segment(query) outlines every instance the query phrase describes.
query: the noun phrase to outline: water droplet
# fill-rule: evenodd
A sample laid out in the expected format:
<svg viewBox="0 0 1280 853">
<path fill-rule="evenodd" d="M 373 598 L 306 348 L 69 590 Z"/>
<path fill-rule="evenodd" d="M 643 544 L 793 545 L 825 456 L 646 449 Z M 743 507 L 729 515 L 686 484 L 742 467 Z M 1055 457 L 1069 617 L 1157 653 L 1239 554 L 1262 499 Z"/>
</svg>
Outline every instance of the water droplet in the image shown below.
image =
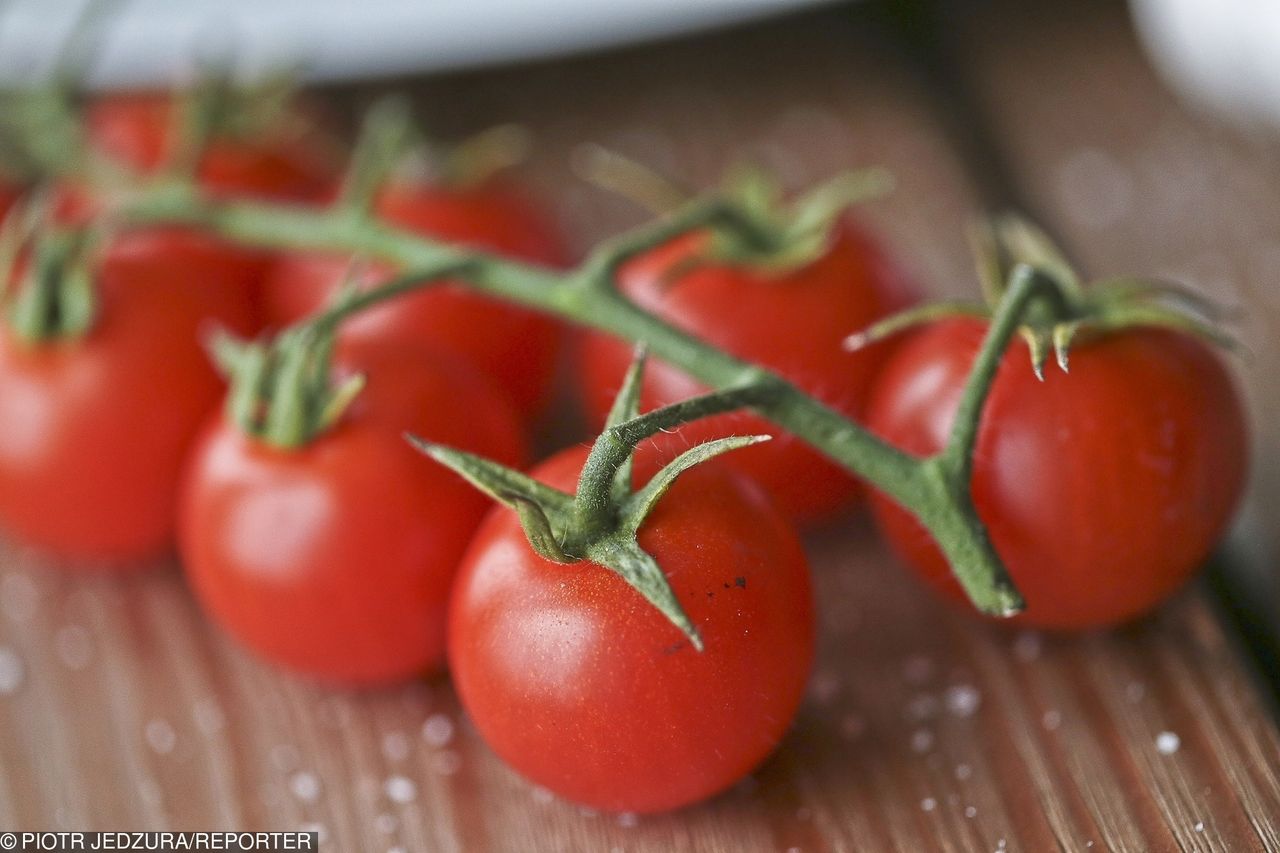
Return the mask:
<svg viewBox="0 0 1280 853">
<path fill-rule="evenodd" d="M 403 776 L 391 776 L 384 784 L 384 790 L 388 799 L 398 804 L 406 804 L 412 802 L 417 796 L 417 787 L 413 780 Z"/>
<path fill-rule="evenodd" d="M 981 704 L 981 694 L 976 688 L 970 685 L 957 685 L 947 688 L 945 699 L 948 710 L 954 715 L 963 718 L 974 716 Z"/>
<path fill-rule="evenodd" d="M 1179 750 L 1181 744 L 1180 737 L 1175 733 L 1171 731 L 1162 731 L 1156 736 L 1155 743 L 1157 751 L 1163 755 L 1171 755 L 1175 753 Z"/>
<path fill-rule="evenodd" d="M 0 695 L 14 694 L 22 685 L 25 679 L 25 668 L 22 660 L 12 649 L 0 647 Z"/>
<path fill-rule="evenodd" d="M 320 782 L 314 774 L 303 771 L 299 771 L 291 776 L 289 782 L 290 790 L 296 798 L 304 802 L 312 802 L 319 798 L 321 790 Z"/>
<path fill-rule="evenodd" d="M 922 754 L 929 751 L 932 747 L 935 739 L 933 734 L 930 730 L 921 728 L 912 733 L 910 740 L 910 747 L 914 752 Z"/>
<path fill-rule="evenodd" d="M 176 733 L 172 725 L 166 720 L 157 718 L 150 721 L 146 724 L 144 734 L 148 743 L 155 752 L 162 754 L 168 754 L 175 748 L 177 738 Z"/>
<path fill-rule="evenodd" d="M 455 728 L 453 721 L 446 715 L 442 713 L 430 715 L 423 725 L 422 730 L 422 737 L 430 745 L 438 748 L 446 745 L 453 739 Z"/>
</svg>

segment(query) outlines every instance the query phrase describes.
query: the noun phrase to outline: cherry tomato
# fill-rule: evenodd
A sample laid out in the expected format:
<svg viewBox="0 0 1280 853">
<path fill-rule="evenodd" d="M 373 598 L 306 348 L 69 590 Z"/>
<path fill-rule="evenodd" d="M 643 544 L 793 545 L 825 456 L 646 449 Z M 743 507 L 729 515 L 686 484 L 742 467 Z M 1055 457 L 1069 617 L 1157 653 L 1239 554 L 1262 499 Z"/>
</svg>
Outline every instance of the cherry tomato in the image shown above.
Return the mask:
<svg viewBox="0 0 1280 853">
<path fill-rule="evenodd" d="M 689 645 L 680 631 L 612 571 L 588 562 L 562 565 L 543 560 L 529 547 L 513 512 L 499 508 L 484 521 L 464 559 L 454 593 L 449 626 L 450 666 L 462 703 L 487 743 L 522 775 L 570 800 L 610 811 L 651 812 L 672 809 L 707 798 L 742 779 L 776 747 L 797 710 L 812 663 L 815 631 L 807 564 L 795 530 L 755 485 L 713 462 L 683 474 L 640 529 L 639 544 L 659 562 L 706 645 L 701 653 Z M 583 447 L 559 453 L 533 473 L 555 488 L 572 489 L 587 454 Z M 637 461 L 638 482 L 655 472 L 661 455 L 643 446 Z"/>
<path fill-rule="evenodd" d="M 251 325 L 251 311 L 241 269 L 201 239 L 179 229 L 154 229 L 124 234 L 108 247 L 96 273 L 98 317 L 84 338 L 31 344 L 15 338 L 7 324 L 0 323 L 0 475 L 0 522 L 27 541 L 62 556 L 92 559 L 119 567 L 163 551 L 172 543 L 178 477 L 189 444 L 221 394 L 222 385 L 201 345 L 201 334 L 216 323 L 243 332 Z"/>
<path fill-rule="evenodd" d="M 1025 342 L 1017 338 L 1004 357 L 981 420 L 972 485 L 976 507 L 1012 577 L 1026 598 L 1027 608 L 1015 621 L 1055 630 L 1115 625 L 1145 614 L 1173 593 L 1201 564 L 1222 533 L 1240 496 L 1246 469 L 1246 430 L 1242 405 L 1220 360 L 1199 340 L 1164 330 L 1136 327 L 1078 343 L 1072 351 L 1069 374 L 1047 367 L 1043 384 L 1034 377 Z M 967 375 L 985 331 L 984 322 L 958 318 L 930 326 L 905 343 L 882 372 L 871 403 L 868 426 L 891 443 L 916 455 L 935 452 L 945 444 Z M 872 499 L 879 526 L 895 549 L 934 587 L 958 602 L 964 597 L 936 546 L 915 520 L 882 495 Z"/>
<path fill-rule="evenodd" d="M 243 644 L 269 660 L 316 678 L 352 684 L 377 684 L 408 678 L 443 664 L 447 597 L 460 557 L 487 507 L 487 499 L 457 476 L 414 451 L 402 437 L 405 430 L 516 465 L 525 452 L 518 418 L 499 392 L 466 365 L 415 346 L 361 341 L 349 343 L 340 354 L 340 373 L 364 372 L 367 385 L 336 427 L 298 449 L 279 449 L 256 440 L 220 417 L 214 421 L 195 450 L 184 493 L 180 542 L 185 568 L 197 596 L 214 620 Z"/>
<path fill-rule="evenodd" d="M 198 179 L 205 189 L 219 196 L 244 196 L 282 201 L 319 201 L 330 187 L 340 165 L 313 137 L 286 127 L 251 140 L 216 133 L 209 142 L 198 166 Z M 136 169 L 149 173 L 160 167 L 170 155 L 174 139 L 174 97 L 165 93 L 137 93 L 108 96 L 88 105 L 85 121 L 89 137 L 103 152 Z"/>
<path fill-rule="evenodd" d="M 345 324 L 343 334 L 349 338 L 366 337 L 393 340 L 423 341 L 461 356 L 489 376 L 508 394 L 519 410 L 528 416 L 537 413 L 547 400 L 554 375 L 561 328 L 551 317 L 478 294 L 457 283 L 444 283 L 370 309 Z M 549 266 L 564 265 L 565 251 L 542 213 L 513 185 L 493 180 L 477 186 L 464 188 L 395 184 L 384 190 L 377 203 L 377 211 L 386 222 L 421 234 Z M 267 318 L 281 326 L 322 308 L 332 299 L 350 264 L 346 257 L 297 252 L 279 259 L 266 286 Z M 371 268 L 365 271 L 365 287 L 386 279 L 388 270 Z"/>
<path fill-rule="evenodd" d="M 702 249 L 706 235 L 697 234 L 678 239 L 627 264 L 620 273 L 620 289 L 644 308 L 743 359 L 771 368 L 848 416 L 860 420 L 873 377 L 889 348 L 877 345 L 853 354 L 842 350 L 843 337 L 904 304 L 910 289 L 874 241 L 848 221 L 839 224 L 827 253 L 808 265 L 775 277 L 723 264 L 702 265 L 681 271 Z M 849 503 L 857 493 L 857 484 L 845 471 L 799 440 L 756 415 L 737 413 L 693 422 L 679 429 L 676 441 L 683 445 L 731 434 L 772 434 L 775 440 L 731 454 L 725 460 L 763 485 L 791 517 L 802 524 L 818 521 Z M 584 336 L 576 368 L 589 411 L 601 424 L 631 359 L 631 345 L 597 333 Z M 641 406 L 647 409 L 668 405 L 705 391 L 705 387 L 675 368 L 654 359 L 647 372 Z"/>
</svg>

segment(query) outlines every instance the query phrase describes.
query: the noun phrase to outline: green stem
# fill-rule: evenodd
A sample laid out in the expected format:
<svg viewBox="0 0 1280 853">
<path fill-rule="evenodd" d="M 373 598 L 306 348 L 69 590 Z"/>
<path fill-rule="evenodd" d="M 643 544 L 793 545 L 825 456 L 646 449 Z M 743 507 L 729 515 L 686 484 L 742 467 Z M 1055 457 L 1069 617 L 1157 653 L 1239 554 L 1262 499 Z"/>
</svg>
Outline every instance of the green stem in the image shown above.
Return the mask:
<svg viewBox="0 0 1280 853">
<path fill-rule="evenodd" d="M 971 504 L 967 481 L 958 485 L 938 458 L 922 460 L 901 452 L 775 374 L 741 360 L 677 328 L 628 301 L 614 286 L 615 272 L 627 259 L 689 231 L 712 227 L 733 231 L 752 228 L 729 204 L 714 198 L 695 201 L 665 219 L 604 243 L 576 270 L 564 273 L 434 241 L 338 211 L 315 211 L 257 202 L 212 202 L 188 193 L 167 193 L 140 199 L 124 215 L 130 222 L 179 222 L 207 227 L 227 238 L 266 248 L 335 251 L 388 262 L 406 273 L 386 290 L 373 290 L 359 296 L 361 307 L 447 275 L 467 281 L 476 290 L 556 315 L 628 340 L 646 342 L 651 353 L 715 389 L 744 389 L 745 402 L 755 411 L 813 446 L 914 513 L 934 535 L 975 606 L 983 612 L 1004 615 L 1018 611 L 1022 603 Z M 992 327 L 989 347 L 1003 350 L 1017 323 L 1001 323 Z M 975 420 L 989 385 L 985 382 L 974 390 L 966 416 Z M 1010 317 L 1027 308 L 1022 303 L 1007 310 Z"/>
</svg>

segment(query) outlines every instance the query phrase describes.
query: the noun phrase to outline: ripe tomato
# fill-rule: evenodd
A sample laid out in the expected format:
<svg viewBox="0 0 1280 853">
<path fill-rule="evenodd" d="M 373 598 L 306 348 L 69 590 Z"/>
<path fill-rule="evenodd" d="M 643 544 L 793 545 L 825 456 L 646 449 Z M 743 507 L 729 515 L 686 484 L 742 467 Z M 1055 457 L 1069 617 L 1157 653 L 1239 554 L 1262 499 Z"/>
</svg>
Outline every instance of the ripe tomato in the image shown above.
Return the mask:
<svg viewBox="0 0 1280 853">
<path fill-rule="evenodd" d="M 30 344 L 16 338 L 7 324 L 0 324 L 0 490 L 0 522 L 27 541 L 62 556 L 93 559 L 117 566 L 162 552 L 172 542 L 178 477 L 189 443 L 221 394 L 222 385 L 200 343 L 200 334 L 215 323 L 246 332 L 252 313 L 241 269 L 201 239 L 179 229 L 152 229 L 124 234 L 108 247 L 95 275 L 99 314 L 84 338 Z"/>
<path fill-rule="evenodd" d="M 364 341 L 349 343 L 339 355 L 339 373 L 364 372 L 368 384 L 336 426 L 299 449 L 281 449 L 262 443 L 220 417 L 212 423 L 193 454 L 182 505 L 180 543 L 186 572 L 201 603 L 219 625 L 262 657 L 314 677 L 352 684 L 383 683 L 411 677 L 443 664 L 446 601 L 459 559 L 487 507 L 486 499 L 457 476 L 414 451 L 402 437 L 406 430 L 514 465 L 522 461 L 524 446 L 518 418 L 502 396 L 469 367 L 419 347 Z"/>
<path fill-rule="evenodd" d="M 198 167 L 198 178 L 203 188 L 219 196 L 244 196 L 282 201 L 318 201 L 330 186 L 340 164 L 314 138 L 284 126 L 253 139 L 217 134 L 210 140 Z M 171 154 L 175 125 L 173 96 L 166 93 L 136 93 L 107 96 L 88 105 L 85 120 L 89 138 L 100 150 L 134 168 L 150 173 L 162 165 Z"/>
<path fill-rule="evenodd" d="M 505 390 L 522 413 L 532 416 L 545 404 L 553 378 L 560 339 L 560 324 L 543 314 L 480 295 L 457 283 L 444 283 L 370 309 L 344 324 L 343 336 L 427 342 L 468 360 Z M 376 205 L 379 215 L 390 224 L 426 235 L 549 266 L 563 265 L 566 253 L 544 216 L 521 192 L 508 183 L 492 180 L 478 186 L 457 189 L 421 184 L 394 184 L 382 192 Z M 314 253 L 285 254 L 274 266 L 266 287 L 267 318 L 282 326 L 320 309 L 332 299 L 350 264 L 344 257 Z M 386 269 L 367 269 L 363 284 L 368 287 L 388 277 Z"/>
<path fill-rule="evenodd" d="M 639 543 L 665 571 L 677 596 L 706 643 L 703 653 L 691 648 L 679 630 L 612 571 L 586 561 L 565 566 L 541 559 L 528 545 L 515 514 L 506 508 L 493 511 L 478 531 L 460 569 L 450 613 L 449 654 L 454 683 L 469 715 L 489 745 L 520 773 L 568 799 L 606 810 L 648 812 L 677 808 L 719 793 L 746 775 L 778 745 L 800 702 L 814 654 L 814 619 L 806 560 L 795 530 L 754 485 L 712 462 L 684 473 L 641 527 Z M 534 476 L 555 487 L 573 489 L 587 450 L 573 447 L 535 469 Z M 637 458 L 637 482 L 643 483 L 664 459 L 648 444 Z"/>
<path fill-rule="evenodd" d="M 993 543 L 1028 603 L 1018 623 L 1053 629 L 1075 629 L 1118 624 L 1146 613 L 1174 592 L 1198 567 L 1225 529 L 1241 492 L 1246 468 L 1246 430 L 1242 407 L 1226 370 L 1206 345 L 1193 338 L 1157 328 L 1132 328 L 1081 342 L 1072 349 L 1069 374 L 1048 368 L 1043 384 L 1034 378 L 1026 344 L 1018 337 L 1006 353 L 984 411 L 976 446 L 972 488 L 978 514 L 988 526 Z M 944 445 L 969 370 L 984 334 L 984 322 L 957 318 L 930 326 L 905 343 L 882 372 L 870 407 L 869 426 L 889 442 L 917 455 L 935 452 Z M 895 549 L 933 586 L 957 601 L 964 597 L 936 546 L 914 519 L 882 495 L 872 499 L 879 526 Z"/>
<path fill-rule="evenodd" d="M 903 305 L 910 290 L 878 246 L 849 221 L 839 223 L 827 253 L 805 267 L 774 277 L 723 264 L 710 264 L 679 271 L 702 250 L 706 235 L 694 234 L 676 240 L 627 264 L 620 273 L 620 289 L 644 308 L 743 359 L 768 367 L 856 420 L 861 418 L 872 378 L 889 350 L 880 344 L 854 354 L 843 351 L 842 340 L 849 334 Z M 728 455 L 726 461 L 764 486 L 792 519 L 802 523 L 818 521 L 850 502 L 858 491 L 852 476 L 810 447 L 761 418 L 746 412 L 699 420 L 681 427 L 675 440 L 683 446 L 730 434 L 771 434 L 775 440 Z M 589 411 L 601 424 L 631 359 L 631 345 L 601 334 L 584 335 L 577 364 L 578 376 Z M 642 410 L 665 406 L 707 390 L 680 370 L 654 359 L 645 376 Z"/>
</svg>

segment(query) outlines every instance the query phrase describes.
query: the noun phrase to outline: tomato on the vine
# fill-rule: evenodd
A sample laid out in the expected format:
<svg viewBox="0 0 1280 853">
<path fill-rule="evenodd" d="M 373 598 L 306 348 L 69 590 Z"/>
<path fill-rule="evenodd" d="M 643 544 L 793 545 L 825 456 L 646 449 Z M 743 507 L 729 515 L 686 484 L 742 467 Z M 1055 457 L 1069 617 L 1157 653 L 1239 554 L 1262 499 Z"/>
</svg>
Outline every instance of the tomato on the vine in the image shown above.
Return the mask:
<svg viewBox="0 0 1280 853">
<path fill-rule="evenodd" d="M 92 270 L 97 315 L 82 337 L 36 341 L 21 340 L 6 321 L 0 327 L 0 523 L 25 540 L 61 556 L 97 560 L 117 567 L 164 551 L 172 542 L 179 474 L 191 440 L 221 394 L 222 384 L 201 345 L 201 333 L 214 323 L 242 331 L 251 328 L 252 313 L 240 266 L 227 260 L 212 243 L 181 229 L 155 228 L 115 237 Z M 22 283 L 8 294 L 8 307 L 27 283 Z"/>
<path fill-rule="evenodd" d="M 328 191 L 340 165 L 334 156 L 314 136 L 300 131 L 301 121 L 279 121 L 276 127 L 264 127 L 249 135 L 221 133 L 215 128 L 198 162 L 196 178 L 204 189 L 220 196 L 260 198 L 281 201 L 317 201 Z M 84 120 L 90 140 L 101 152 L 135 169 L 150 173 L 161 167 L 175 153 L 178 98 L 168 93 L 134 93 L 107 96 L 89 103 Z"/>
<path fill-rule="evenodd" d="M 424 342 L 462 357 L 494 380 L 526 416 L 536 414 L 546 402 L 554 373 L 561 334 L 560 324 L 549 316 L 477 293 L 461 284 L 446 282 L 369 309 L 344 324 L 342 337 Z M 524 193 L 509 182 L 493 178 L 483 183 L 459 187 L 394 182 L 380 193 L 375 205 L 377 215 L 386 223 L 428 236 L 548 266 L 563 266 L 567 254 L 547 218 Z M 333 298 L 351 263 L 347 258 L 330 254 L 297 252 L 283 255 L 272 268 L 266 287 L 267 319 L 280 326 L 319 310 Z M 361 284 L 369 287 L 389 277 L 387 269 L 370 267 L 364 271 Z"/>
<path fill-rule="evenodd" d="M 881 344 L 853 354 L 840 346 L 850 329 L 862 328 L 903 305 L 912 290 L 881 248 L 847 217 L 834 225 L 829 245 L 818 258 L 794 270 L 774 274 L 725 263 L 699 260 L 707 239 L 706 233 L 688 234 L 639 257 L 621 268 L 619 288 L 645 309 L 743 359 L 768 367 L 851 418 L 861 418 L 872 380 L 889 348 Z M 734 453 L 727 461 L 763 485 L 791 517 L 800 522 L 818 521 L 850 502 L 858 492 L 857 484 L 847 472 L 804 443 L 760 417 L 742 412 L 683 425 L 674 441 L 693 444 L 726 434 L 772 434 L 774 441 Z M 583 337 L 577 364 L 578 375 L 589 411 L 601 422 L 630 360 L 630 344 L 594 332 Z M 665 406 L 707 390 L 676 367 L 654 360 L 645 380 L 642 408 Z"/>
<path fill-rule="evenodd" d="M 1015 622 L 1050 629 L 1074 629 L 1119 624 L 1150 611 L 1186 581 L 1220 538 L 1241 493 L 1246 469 L 1246 429 L 1243 409 L 1228 372 L 1208 346 L 1196 338 L 1164 329 L 1128 328 L 1078 342 L 1071 351 L 1070 373 L 1049 369 L 1042 384 L 1034 376 L 1026 343 L 1017 337 L 1005 354 L 982 416 L 975 450 L 972 491 L 976 509 L 1028 606 Z M 895 353 L 875 385 L 867 425 L 892 445 L 916 454 L 936 453 L 945 443 L 969 372 L 987 324 L 973 319 L 949 319 L 918 332 Z M 897 552 L 933 586 L 955 601 L 964 596 L 928 533 L 900 507 L 878 493 L 872 499 L 879 526 Z"/>
<path fill-rule="evenodd" d="M 454 474 L 414 452 L 402 437 L 407 429 L 514 465 L 522 462 L 525 444 L 519 420 L 503 396 L 469 366 L 416 345 L 353 340 L 340 348 L 336 365 L 340 374 L 364 373 L 368 383 L 336 424 L 298 448 L 278 448 L 248 434 L 224 416 L 214 420 L 194 451 L 182 501 L 180 543 L 185 570 L 199 599 L 214 621 L 258 655 L 311 677 L 350 684 L 377 684 L 408 678 L 443 665 L 447 598 L 459 559 L 487 506 L 486 499 Z"/>
<path fill-rule="evenodd" d="M 794 529 L 756 486 L 716 461 L 684 472 L 639 529 L 638 544 L 655 559 L 702 638 L 704 651 L 694 650 L 680 630 L 613 571 L 585 561 L 564 565 L 541 558 L 530 546 L 514 511 L 495 509 L 477 532 L 458 575 L 449 620 L 449 665 L 463 705 L 488 744 L 521 774 L 570 800 L 611 811 L 651 812 L 677 808 L 706 798 L 739 782 L 777 746 L 799 706 L 814 654 L 814 619 L 806 558 Z M 561 452 L 533 471 L 533 476 L 556 488 L 572 490 L 588 453 L 584 447 Z M 644 483 L 671 455 L 646 442 L 637 454 L 636 484 Z"/>
</svg>

